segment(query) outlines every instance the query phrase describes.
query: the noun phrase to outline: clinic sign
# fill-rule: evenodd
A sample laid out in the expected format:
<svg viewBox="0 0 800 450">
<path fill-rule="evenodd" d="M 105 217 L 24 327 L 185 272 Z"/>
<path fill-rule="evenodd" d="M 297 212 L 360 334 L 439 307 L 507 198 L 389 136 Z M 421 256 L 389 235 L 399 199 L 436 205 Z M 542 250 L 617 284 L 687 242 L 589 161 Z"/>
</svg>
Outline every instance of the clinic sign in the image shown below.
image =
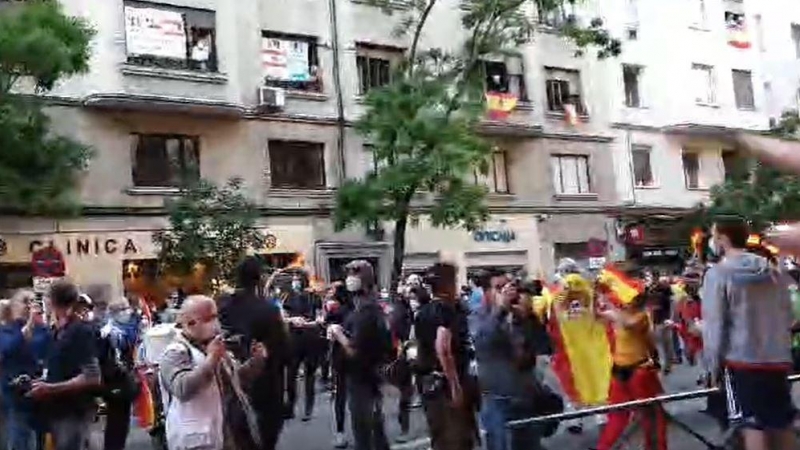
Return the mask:
<svg viewBox="0 0 800 450">
<path fill-rule="evenodd" d="M 475 242 L 484 243 L 509 243 L 517 240 L 515 232 L 505 226 L 505 222 L 501 222 L 501 227 L 494 229 L 487 229 L 477 230 L 472 233 L 473 239 Z"/>
<path fill-rule="evenodd" d="M 65 255 L 93 255 L 91 256 L 122 254 L 123 255 L 131 255 L 138 254 L 139 250 L 133 239 L 129 238 L 91 237 L 76 237 L 69 238 L 57 244 L 52 240 L 41 240 L 37 239 L 29 241 L 28 251 L 32 254 L 44 248 L 51 247 L 58 247 Z"/>
</svg>

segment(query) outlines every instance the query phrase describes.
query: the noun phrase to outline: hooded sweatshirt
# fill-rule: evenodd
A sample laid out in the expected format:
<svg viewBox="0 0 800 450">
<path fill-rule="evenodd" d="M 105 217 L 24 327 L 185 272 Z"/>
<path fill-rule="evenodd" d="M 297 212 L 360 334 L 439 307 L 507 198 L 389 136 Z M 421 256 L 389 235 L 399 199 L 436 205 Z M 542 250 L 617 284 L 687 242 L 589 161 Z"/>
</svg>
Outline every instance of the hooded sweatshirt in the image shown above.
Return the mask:
<svg viewBox="0 0 800 450">
<path fill-rule="evenodd" d="M 760 256 L 748 253 L 725 258 L 706 273 L 701 291 L 702 307 L 704 357 L 708 370 L 716 370 L 724 365 L 748 368 L 784 368 L 791 363 L 791 342 L 792 308 L 788 286 L 790 281 L 787 275 L 770 266 L 768 260 Z"/>
</svg>

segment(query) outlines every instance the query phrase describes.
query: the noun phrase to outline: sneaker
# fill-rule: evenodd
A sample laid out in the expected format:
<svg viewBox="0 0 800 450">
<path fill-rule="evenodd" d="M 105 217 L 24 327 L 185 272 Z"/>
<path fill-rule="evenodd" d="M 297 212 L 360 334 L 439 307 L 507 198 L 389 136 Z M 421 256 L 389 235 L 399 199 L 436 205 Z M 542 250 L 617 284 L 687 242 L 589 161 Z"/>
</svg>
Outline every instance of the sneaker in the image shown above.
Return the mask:
<svg viewBox="0 0 800 450">
<path fill-rule="evenodd" d="M 301 422 L 307 422 L 311 421 L 312 417 L 312 415 L 310 412 L 306 412 L 303 416 L 301 420 L 303 421 Z"/>
<path fill-rule="evenodd" d="M 345 433 L 341 433 L 337 432 L 334 437 L 333 444 L 335 448 L 339 449 L 343 449 L 347 447 L 348 443 L 344 434 Z"/>
<path fill-rule="evenodd" d="M 408 433 L 409 432 L 401 432 L 401 434 L 400 435 L 396 437 L 395 441 L 400 444 L 406 443 L 410 441 L 410 437 Z"/>
</svg>

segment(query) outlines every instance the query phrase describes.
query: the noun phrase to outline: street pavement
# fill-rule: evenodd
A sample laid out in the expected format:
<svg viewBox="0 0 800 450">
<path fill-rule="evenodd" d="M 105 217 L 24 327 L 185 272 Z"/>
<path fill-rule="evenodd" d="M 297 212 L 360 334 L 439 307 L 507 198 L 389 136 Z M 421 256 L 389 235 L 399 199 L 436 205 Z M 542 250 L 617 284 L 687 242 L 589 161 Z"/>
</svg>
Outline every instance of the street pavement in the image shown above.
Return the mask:
<svg viewBox="0 0 800 450">
<path fill-rule="evenodd" d="M 308 423 L 295 419 L 288 422 L 284 428 L 278 448 L 280 450 L 332 450 L 333 416 L 329 394 L 320 389 L 313 417 Z M 412 410 L 410 440 L 404 443 L 396 442 L 400 432 L 397 419 L 398 395 L 395 389 L 389 387 L 385 388 L 385 402 L 384 406 L 387 433 L 392 443 L 392 450 L 427 450 L 429 446 L 424 415 L 421 409 Z M 667 405 L 667 409 L 674 418 L 688 425 L 697 432 L 715 442 L 721 441 L 722 436 L 715 422 L 700 412 L 706 405 L 703 399 L 678 402 Z M 545 448 L 552 450 L 585 450 L 596 444 L 599 427 L 595 420 L 587 420 L 583 435 L 575 435 L 565 432 L 563 425 L 554 437 L 544 441 Z M 696 380 L 699 372 L 697 368 L 682 365 L 675 367 L 673 373 L 664 378 L 665 389 L 670 393 L 691 391 L 697 389 Z M 673 425 L 669 429 L 669 448 L 683 450 L 699 450 L 707 448 Z M 127 450 L 152 450 L 147 433 L 136 428 L 130 435 Z M 632 449 L 642 448 L 641 436 L 634 436 L 630 445 L 621 447 Z M 349 416 L 346 425 L 349 437 Z"/>
</svg>

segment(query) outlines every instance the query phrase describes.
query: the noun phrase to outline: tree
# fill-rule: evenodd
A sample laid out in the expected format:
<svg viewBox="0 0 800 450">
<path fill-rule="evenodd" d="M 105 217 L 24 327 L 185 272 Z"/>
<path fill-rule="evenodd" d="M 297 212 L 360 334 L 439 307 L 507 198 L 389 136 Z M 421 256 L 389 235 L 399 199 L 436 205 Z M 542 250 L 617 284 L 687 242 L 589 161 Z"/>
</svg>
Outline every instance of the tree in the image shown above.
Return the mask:
<svg viewBox="0 0 800 450">
<path fill-rule="evenodd" d="M 777 222 L 800 219 L 800 177 L 783 172 L 779 169 L 756 160 L 752 165 L 744 164 L 723 183 L 712 188 L 710 205 L 707 212 L 708 216 L 732 214 L 744 217 L 750 221 L 754 229 L 759 231 Z M 774 136 L 786 139 L 796 139 L 800 126 L 800 118 L 797 111 L 792 110 L 784 113 L 778 123 L 770 131 Z"/>
<path fill-rule="evenodd" d="M 394 222 L 392 284 L 396 285 L 402 270 L 405 247 L 405 234 L 410 221 L 413 225 L 424 212 L 436 227 L 463 227 L 470 230 L 478 228 L 489 216 L 484 200 L 487 190 L 468 181 L 475 171 L 487 173 L 492 144 L 479 135 L 477 127 L 484 114 L 484 60 L 487 56 L 515 53 L 514 48 L 530 40 L 536 25 L 524 10 L 527 0 L 461 0 L 461 20 L 466 38 L 460 51 L 448 53 L 440 49 L 421 49 L 419 43 L 432 11 L 442 0 L 411 0 L 395 32 L 409 37 L 410 45 L 406 60 L 393 74 L 391 83 L 383 87 L 369 90 L 365 100 L 366 112 L 356 123 L 356 128 L 369 144 L 378 168 L 359 180 L 346 180 L 337 193 L 335 225 L 338 230 L 357 223 L 373 229 L 383 222 Z M 588 28 L 580 28 L 574 18 L 567 18 L 561 30 L 563 35 L 573 40 L 580 50 L 589 45 L 598 47 L 598 57 L 620 54 L 620 43 L 603 29 L 601 20 L 595 19 Z M 541 12 L 560 10 L 566 4 L 574 4 L 576 0 L 536 0 Z M 396 0 L 370 0 L 390 14 L 396 10 Z"/>
<path fill-rule="evenodd" d="M 242 179 L 232 178 L 222 188 L 204 180 L 189 182 L 181 195 L 167 203 L 169 227 L 153 234 L 153 241 L 159 248 L 158 258 L 161 269 L 170 274 L 180 276 L 191 275 L 201 265 L 212 278 L 231 282 L 234 278 L 235 269 L 248 250 L 263 248 L 264 236 L 255 226 L 259 213 L 256 205 L 245 196 Z"/>
<path fill-rule="evenodd" d="M 89 148 L 68 138 L 54 135 L 50 132 L 50 119 L 44 112 L 39 98 L 17 94 L 25 85 L 32 84 L 37 94 L 48 92 L 60 79 L 89 71 L 90 43 L 95 31 L 85 20 L 66 16 L 56 0 L 32 0 L 23 3 L 7 5 L 0 15 L 0 208 L 17 213 L 38 214 L 59 214 L 77 211 L 75 190 L 80 173 L 87 168 L 92 152 Z"/>
</svg>

